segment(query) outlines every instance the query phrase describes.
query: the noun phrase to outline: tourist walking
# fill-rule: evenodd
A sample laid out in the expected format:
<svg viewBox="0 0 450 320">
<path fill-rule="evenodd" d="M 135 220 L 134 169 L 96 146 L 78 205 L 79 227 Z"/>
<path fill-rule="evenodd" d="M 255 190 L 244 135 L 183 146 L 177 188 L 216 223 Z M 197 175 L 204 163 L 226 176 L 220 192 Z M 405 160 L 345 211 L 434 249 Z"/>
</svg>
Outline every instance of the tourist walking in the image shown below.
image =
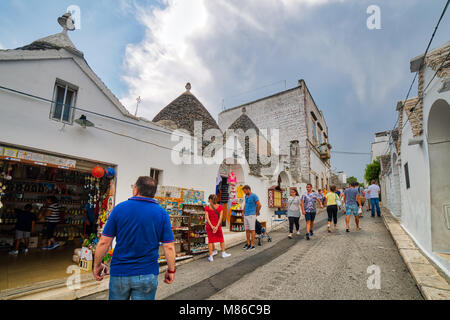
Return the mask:
<svg viewBox="0 0 450 320">
<path fill-rule="evenodd" d="M 380 217 L 381 215 L 381 211 L 379 205 L 379 196 L 381 191 L 379 186 L 376 184 L 375 180 L 371 180 L 371 184 L 368 188 L 370 198 L 371 206 L 371 216 L 375 218 L 375 206 L 376 208 L 377 216 Z"/>
<path fill-rule="evenodd" d="M 357 188 L 360 199 L 361 205 L 361 209 L 359 214 L 359 218 L 362 218 L 363 216 L 363 210 L 366 199 L 365 196 L 364 189 L 357 181 Z"/>
<path fill-rule="evenodd" d="M 355 221 L 357 230 L 361 229 L 359 225 L 359 215 L 358 211 L 360 207 L 361 209 L 361 204 L 356 182 L 352 182 L 350 188 L 348 188 L 344 191 L 343 200 L 345 201 L 346 207 L 346 232 L 349 232 L 350 226 L 349 228 L 350 215 L 353 215 L 355 217 Z"/>
<path fill-rule="evenodd" d="M 313 229 L 314 227 L 314 222 L 316 214 L 316 200 L 320 205 L 323 209 L 323 205 L 320 198 L 319 194 L 312 192 L 312 184 L 307 184 L 306 188 L 307 192 L 302 195 L 301 200 L 301 207 L 303 215 L 305 215 L 306 225 L 306 239 L 310 241 L 310 236 L 314 235 Z"/>
<path fill-rule="evenodd" d="M 116 242 L 110 268 L 109 291 L 109 300 L 154 300 L 158 284 L 159 265 L 158 263 L 160 242 L 162 245 L 168 267 L 164 277 L 164 282 L 170 284 L 174 281 L 175 267 L 175 255 L 174 238 L 169 215 L 153 198 L 157 189 L 157 183 L 152 177 L 139 177 L 132 187 L 132 197 L 116 206 L 111 213 L 96 248 L 93 273 L 95 278 L 99 281 L 103 280 L 105 267 L 102 263 L 103 258 L 110 248 L 114 238 Z"/>
<path fill-rule="evenodd" d="M 209 255 L 208 260 L 213 263 L 213 256 L 217 254 L 217 252 L 214 248 L 214 243 L 220 243 L 222 254 L 222 258 L 226 258 L 232 255 L 225 252 L 225 244 L 221 225 L 223 216 L 223 207 L 219 204 L 217 204 L 217 195 L 211 194 L 208 198 L 209 206 L 205 206 L 206 225 L 206 229 L 208 238 L 208 243 Z"/>
<path fill-rule="evenodd" d="M 370 198 L 370 193 L 368 188 L 367 187 L 364 191 L 365 196 L 367 205 L 367 210 L 365 211 L 371 211 Z"/>
<path fill-rule="evenodd" d="M 290 196 L 288 199 L 288 203 L 287 201 L 288 207 L 287 214 L 289 222 L 289 234 L 288 236 L 291 240 L 293 237 L 293 228 L 295 224 L 295 226 L 297 235 L 300 235 L 299 226 L 299 221 L 301 214 L 301 200 L 299 196 L 298 192 L 296 188 L 290 188 Z"/>
<path fill-rule="evenodd" d="M 334 229 L 336 232 L 337 226 L 337 220 L 338 206 L 337 204 L 339 199 L 337 194 L 336 193 L 336 186 L 332 185 L 330 188 L 331 191 L 327 193 L 324 203 L 327 209 L 328 217 L 328 232 L 331 232 L 331 223 L 333 219 L 334 225 Z"/>
<path fill-rule="evenodd" d="M 259 214 L 261 206 L 259 199 L 257 195 L 251 192 L 251 186 L 245 185 L 243 189 L 245 194 L 244 213 L 244 227 L 246 231 L 246 237 L 247 241 L 243 249 L 251 251 L 255 249 L 254 243 L 255 237 L 255 230 L 256 218 Z"/>
</svg>

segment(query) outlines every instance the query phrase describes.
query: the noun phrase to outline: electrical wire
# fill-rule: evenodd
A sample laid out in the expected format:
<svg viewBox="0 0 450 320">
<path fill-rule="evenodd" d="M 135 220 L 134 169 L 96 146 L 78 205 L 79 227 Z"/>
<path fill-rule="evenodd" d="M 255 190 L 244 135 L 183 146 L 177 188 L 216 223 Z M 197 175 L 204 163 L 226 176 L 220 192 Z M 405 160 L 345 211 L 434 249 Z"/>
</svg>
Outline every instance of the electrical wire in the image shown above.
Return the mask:
<svg viewBox="0 0 450 320">
<path fill-rule="evenodd" d="M 429 42 L 426 48 L 424 55 L 424 61 L 425 61 L 428 51 L 434 38 L 441 21 L 446 12 L 447 9 L 450 3 L 450 0 L 447 0 L 447 2 L 435 27 Z M 414 84 L 418 74 L 418 72 L 417 71 L 407 93 L 406 98 L 402 101 L 407 101 L 413 85 Z M 391 144 L 390 141 L 383 153 L 383 154 L 387 154 L 387 150 L 388 151 Z M 399 120 L 399 116 L 397 116 L 397 119 L 391 131 L 389 132 L 392 132 L 397 124 Z M 402 127 L 401 131 L 402 133 L 404 127 L 408 121 L 409 119 L 408 117 L 404 124 Z M 429 85 L 436 75 L 437 71 L 432 79 L 426 88 L 428 88 Z M 416 105 L 410 110 L 413 111 L 414 109 L 417 105 L 417 102 Z M 426 89 L 422 92 L 425 93 Z M 447 55 L 447 57 L 444 61 L 449 57 Z M 438 70 L 443 66 L 441 64 L 441 66 Z M 419 102 L 420 101 L 420 97 L 418 101 Z M 420 69 L 421 65 L 419 68 Z"/>
</svg>

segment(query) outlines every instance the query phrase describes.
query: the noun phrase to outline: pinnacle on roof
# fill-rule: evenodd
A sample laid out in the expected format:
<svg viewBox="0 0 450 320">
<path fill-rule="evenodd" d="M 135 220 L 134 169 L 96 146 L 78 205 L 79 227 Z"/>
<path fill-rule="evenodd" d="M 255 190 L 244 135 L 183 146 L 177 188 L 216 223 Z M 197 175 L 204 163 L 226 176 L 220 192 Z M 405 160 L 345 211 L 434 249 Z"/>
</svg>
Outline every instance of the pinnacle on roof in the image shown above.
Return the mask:
<svg viewBox="0 0 450 320">
<path fill-rule="evenodd" d="M 63 48 L 77 55 L 82 57 L 83 53 L 77 49 L 69 37 L 66 31 L 71 31 L 75 30 L 74 23 L 70 13 L 66 13 L 58 18 L 58 23 L 63 27 L 63 31 L 59 33 L 42 38 L 34 41 L 30 44 L 22 47 L 17 48 L 16 50 L 50 50 L 54 49 L 58 50 Z"/>
</svg>

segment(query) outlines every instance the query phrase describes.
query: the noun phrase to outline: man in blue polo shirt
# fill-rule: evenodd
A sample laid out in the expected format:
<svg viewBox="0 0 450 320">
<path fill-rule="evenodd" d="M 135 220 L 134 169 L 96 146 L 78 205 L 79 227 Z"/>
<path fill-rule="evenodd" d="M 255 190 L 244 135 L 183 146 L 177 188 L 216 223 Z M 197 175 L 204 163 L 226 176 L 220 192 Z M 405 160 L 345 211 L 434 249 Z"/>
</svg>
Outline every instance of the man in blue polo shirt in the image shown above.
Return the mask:
<svg viewBox="0 0 450 320">
<path fill-rule="evenodd" d="M 245 194 L 244 215 L 244 227 L 246 231 L 246 236 L 247 242 L 243 249 L 250 251 L 255 249 L 254 244 L 255 236 L 256 218 L 259 214 L 261 206 L 259 199 L 257 195 L 251 192 L 251 187 L 247 185 L 242 188 Z"/>
<path fill-rule="evenodd" d="M 93 274 L 99 282 L 104 278 L 102 260 L 111 246 L 113 239 L 117 238 L 111 263 L 109 290 L 109 300 L 154 300 L 158 284 L 159 267 L 158 263 L 160 243 L 163 243 L 163 247 L 168 266 L 164 282 L 169 284 L 174 281 L 175 265 L 175 256 L 174 239 L 169 216 L 165 210 L 153 199 L 157 188 L 155 180 L 150 177 L 139 177 L 133 187 L 133 197 L 128 200 L 117 205 L 111 213 L 96 249 Z"/>
</svg>

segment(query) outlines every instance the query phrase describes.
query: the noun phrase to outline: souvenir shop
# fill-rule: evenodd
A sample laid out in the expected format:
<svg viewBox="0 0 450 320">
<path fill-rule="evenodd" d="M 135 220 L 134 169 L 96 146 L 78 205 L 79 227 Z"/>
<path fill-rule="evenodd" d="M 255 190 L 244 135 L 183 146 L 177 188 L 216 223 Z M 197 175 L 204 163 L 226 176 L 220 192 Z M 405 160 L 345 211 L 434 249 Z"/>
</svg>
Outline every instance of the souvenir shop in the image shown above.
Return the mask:
<svg viewBox="0 0 450 320">
<path fill-rule="evenodd" d="M 229 165 L 223 164 L 219 170 L 219 175 L 216 182 L 216 194 L 218 197 L 220 203 L 223 207 L 225 219 L 222 224 L 223 227 L 228 227 L 231 232 L 244 232 L 244 224 L 243 211 L 245 195 L 243 191 L 244 184 L 243 172 L 242 168 L 239 164 Z"/>
<path fill-rule="evenodd" d="M 113 207 L 115 198 L 116 168 L 112 165 L 103 164 L 6 145 L 0 145 L 0 260 L 2 260 L 0 271 L 4 276 L 0 282 L 0 289 L 8 289 L 50 279 L 67 277 L 66 268 L 74 262 L 80 263 L 81 252 L 75 250 L 83 247 L 91 250 L 90 254 L 95 253 L 95 245 Z M 51 251 L 43 250 L 45 215 L 43 208 L 49 196 L 54 196 L 60 208 L 60 218 L 54 234 L 59 247 Z M 24 242 L 20 243 L 18 255 L 9 254 L 15 246 L 15 225 L 17 221 L 17 214 L 24 210 L 31 211 L 35 217 L 35 227 L 30 236 L 28 252 L 25 253 Z M 90 271 L 86 264 L 84 270 Z"/>
</svg>

